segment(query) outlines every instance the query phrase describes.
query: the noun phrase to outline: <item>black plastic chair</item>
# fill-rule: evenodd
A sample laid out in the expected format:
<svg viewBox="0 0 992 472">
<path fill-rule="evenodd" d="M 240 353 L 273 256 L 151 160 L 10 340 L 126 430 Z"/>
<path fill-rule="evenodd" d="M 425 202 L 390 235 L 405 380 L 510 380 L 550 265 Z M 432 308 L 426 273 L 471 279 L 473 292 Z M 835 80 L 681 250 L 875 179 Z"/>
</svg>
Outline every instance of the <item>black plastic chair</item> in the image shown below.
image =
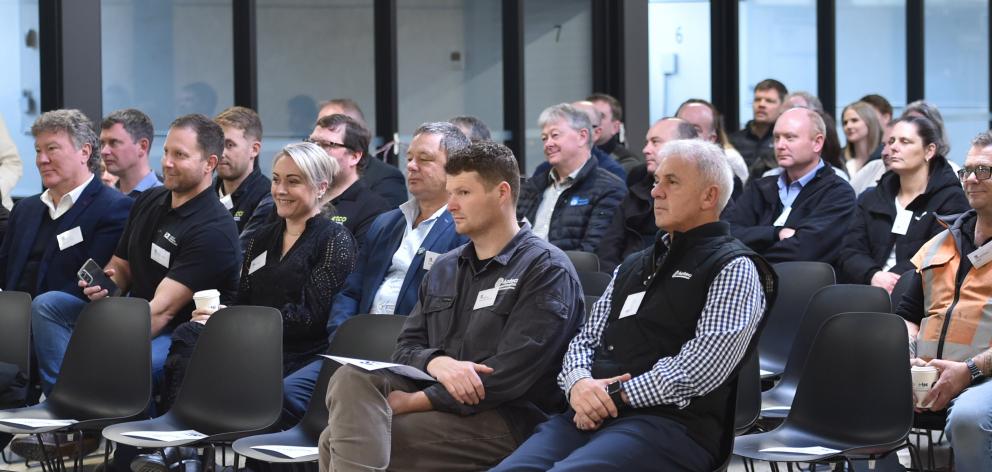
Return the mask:
<svg viewBox="0 0 992 472">
<path fill-rule="evenodd" d="M 835 284 L 836 280 L 833 268 L 828 264 L 817 262 L 784 262 L 773 265 L 779 283 L 776 301 L 769 313 L 758 347 L 762 377 L 776 377 L 782 374 L 792 348 L 792 341 L 796 335 L 811 297 L 821 288 Z"/>
<path fill-rule="evenodd" d="M 600 272 L 600 262 L 598 257 L 596 254 L 582 251 L 565 251 L 565 254 L 568 256 L 577 272 Z"/>
<path fill-rule="evenodd" d="M 762 406 L 761 417 L 767 419 L 780 419 L 785 418 L 793 401 L 798 383 L 805 370 L 810 348 L 818 331 L 825 321 L 836 314 L 851 312 L 867 312 L 890 313 L 890 302 L 888 293 L 883 288 L 865 285 L 840 284 L 822 288 L 814 294 L 810 300 L 798 331 L 795 335 L 789 357 L 780 381 L 768 391 L 762 393 Z"/>
<path fill-rule="evenodd" d="M 175 402 L 170 411 L 154 419 L 117 424 L 103 430 L 103 436 L 108 440 L 137 447 L 154 448 L 225 444 L 236 439 L 263 431 L 273 425 L 281 414 L 282 400 L 282 317 L 279 311 L 271 307 L 235 306 L 217 311 L 210 319 L 197 342 Z M 166 441 L 123 435 L 128 432 L 143 431 L 180 431 L 194 430 L 207 436 L 200 438 L 188 438 Z"/>
<path fill-rule="evenodd" d="M 586 295 L 584 296 L 585 308 L 585 321 L 590 317 L 592 312 L 593 306 L 601 297 L 597 296 Z"/>
<path fill-rule="evenodd" d="M 330 378 L 340 365 L 336 362 L 328 360 L 323 363 L 314 391 L 310 399 L 306 413 L 299 424 L 287 431 L 251 436 L 239 439 L 233 443 L 232 448 L 240 455 L 265 462 L 276 463 L 295 463 L 316 461 L 319 456 L 315 454 L 296 458 L 291 458 L 272 451 L 253 449 L 257 446 L 272 446 L 317 447 L 319 436 L 327 426 L 328 412 L 326 405 L 326 389 Z M 375 315 L 361 314 L 348 319 L 337 330 L 328 351 L 332 355 L 389 362 L 406 317 L 394 315 Z"/>
<path fill-rule="evenodd" d="M 0 295 L 0 361 L 15 365 L 26 374 L 30 371 L 31 333 L 31 297 L 28 293 L 12 291 L 2 291 Z"/>
<path fill-rule="evenodd" d="M 909 288 L 910 284 L 914 279 L 913 274 L 915 271 L 911 269 L 902 274 L 891 292 L 890 296 L 892 307 L 892 313 L 895 313 L 903 296 Z"/>
<path fill-rule="evenodd" d="M 907 440 L 913 418 L 911 382 L 906 356 L 908 350 L 907 333 L 903 320 L 893 314 L 857 312 L 835 315 L 823 323 L 816 336 L 798 386 L 793 406 L 782 425 L 769 432 L 738 437 L 735 442 L 734 455 L 770 462 L 833 462 L 860 459 L 877 459 L 903 447 L 910 447 L 914 462 L 920 464 L 915 449 Z M 807 454 L 760 451 L 767 447 L 790 447 L 820 446 L 840 451 L 835 453 Z"/>
<path fill-rule="evenodd" d="M 742 362 L 737 377 L 733 428 L 735 437 L 744 434 L 751 429 L 759 417 L 760 407 L 761 380 L 759 374 L 759 365 L 756 349 L 752 351 Z M 721 451 L 720 455 L 723 459 L 722 464 L 714 470 L 717 472 L 726 471 L 733 456 L 732 452 L 733 442 L 728 441 Z"/>
<path fill-rule="evenodd" d="M 36 434 L 40 438 L 41 433 L 57 431 L 72 432 L 97 432 L 109 425 L 142 417 L 149 403 L 151 394 L 150 309 L 147 301 L 135 298 L 113 297 L 89 303 L 83 309 L 74 328 L 65 353 L 58 377 L 51 393 L 44 402 L 29 407 L 0 411 L 0 431 L 15 434 Z M 24 419 L 77 420 L 69 426 L 27 427 L 3 420 Z M 42 465 L 49 470 L 64 469 L 61 458 L 46 458 Z M 75 467 L 79 467 L 81 458 L 76 456 Z"/>
<path fill-rule="evenodd" d="M 602 295 L 605 291 L 612 279 L 612 276 L 608 274 L 597 272 L 589 272 L 579 271 L 578 274 L 579 280 L 585 296 L 593 296 L 598 297 Z"/>
</svg>

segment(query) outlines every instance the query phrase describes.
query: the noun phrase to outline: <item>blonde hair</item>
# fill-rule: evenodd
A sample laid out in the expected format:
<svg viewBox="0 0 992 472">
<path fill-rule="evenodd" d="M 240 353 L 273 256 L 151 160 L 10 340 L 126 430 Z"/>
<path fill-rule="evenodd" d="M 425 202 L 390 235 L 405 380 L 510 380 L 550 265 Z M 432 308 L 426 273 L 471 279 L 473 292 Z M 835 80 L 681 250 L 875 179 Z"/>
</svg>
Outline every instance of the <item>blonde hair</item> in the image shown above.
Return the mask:
<svg viewBox="0 0 992 472">
<path fill-rule="evenodd" d="M 329 189 L 333 182 L 333 177 L 339 170 L 339 166 L 336 160 L 328 155 L 321 147 L 312 143 L 292 143 L 285 146 L 273 159 L 273 168 L 280 159 L 287 157 L 291 159 L 300 170 L 306 182 L 318 196 L 316 203 L 318 207 L 330 200 L 330 192 L 321 193 L 319 189 L 319 182 L 326 181 Z"/>
</svg>

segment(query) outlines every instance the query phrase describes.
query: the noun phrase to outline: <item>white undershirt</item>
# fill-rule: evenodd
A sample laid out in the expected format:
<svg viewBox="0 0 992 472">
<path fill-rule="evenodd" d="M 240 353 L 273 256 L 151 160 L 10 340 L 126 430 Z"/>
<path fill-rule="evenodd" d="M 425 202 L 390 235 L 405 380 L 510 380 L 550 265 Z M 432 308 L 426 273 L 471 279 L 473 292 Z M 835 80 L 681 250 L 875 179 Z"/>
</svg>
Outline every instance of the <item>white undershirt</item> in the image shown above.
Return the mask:
<svg viewBox="0 0 992 472">
<path fill-rule="evenodd" d="M 62 196 L 57 206 L 54 203 L 51 197 L 49 188 L 41 194 L 40 199 L 48 208 L 51 219 L 55 220 L 70 210 L 72 206 L 79 198 L 83 190 L 87 187 L 94 177 L 93 173 L 84 183 Z"/>
</svg>

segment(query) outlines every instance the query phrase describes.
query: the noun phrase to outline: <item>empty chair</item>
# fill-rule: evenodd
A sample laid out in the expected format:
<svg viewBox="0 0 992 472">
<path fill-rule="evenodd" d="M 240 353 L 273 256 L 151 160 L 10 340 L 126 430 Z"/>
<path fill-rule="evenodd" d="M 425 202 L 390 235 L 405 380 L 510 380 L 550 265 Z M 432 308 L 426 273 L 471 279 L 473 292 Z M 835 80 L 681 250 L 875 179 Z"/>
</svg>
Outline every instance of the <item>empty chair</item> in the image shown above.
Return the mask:
<svg viewBox="0 0 992 472">
<path fill-rule="evenodd" d="M 319 435 L 327 425 L 328 413 L 325 400 L 327 384 L 339 365 L 333 361 L 325 361 L 322 367 L 313 393 L 304 416 L 298 425 L 286 431 L 245 437 L 234 442 L 232 446 L 236 453 L 251 458 L 267 462 L 309 462 L 317 460 L 317 453 L 293 458 L 270 450 L 256 449 L 255 446 L 272 446 L 317 447 Z M 389 361 L 398 337 L 406 318 L 398 315 L 375 315 L 361 314 L 348 319 L 337 330 L 328 351 L 332 355 L 380 361 Z"/>
<path fill-rule="evenodd" d="M 810 348 L 817 333 L 825 321 L 836 314 L 850 312 L 869 312 L 890 313 L 890 302 L 888 294 L 883 288 L 865 285 L 841 284 L 822 288 L 814 294 L 809 303 L 801 325 L 794 339 L 790 354 L 780 381 L 771 389 L 762 393 L 762 408 L 761 417 L 766 418 L 784 418 L 793 400 L 798 382 L 804 371 Z"/>
<path fill-rule="evenodd" d="M 912 424 L 913 415 L 910 374 L 907 359 L 908 344 L 906 327 L 902 319 L 892 314 L 859 312 L 836 315 L 823 322 L 813 342 L 797 388 L 793 405 L 783 423 L 771 432 L 740 436 L 735 441 L 734 454 L 748 458 L 776 462 L 849 461 L 853 459 L 876 459 L 909 444 L 916 464 L 915 449 L 906 440 Z M 807 453 L 762 451 L 767 448 L 782 447 L 814 447 L 824 447 L 838 452 L 824 451 Z"/>
<path fill-rule="evenodd" d="M 565 253 L 569 258 L 573 264 L 577 272 L 600 272 L 600 267 L 599 259 L 596 254 L 582 251 L 565 251 Z"/>
<path fill-rule="evenodd" d="M 85 306 L 74 328 L 66 350 L 58 378 L 51 393 L 44 402 L 29 407 L 0 411 L 0 431 L 15 434 L 38 434 L 55 431 L 78 432 L 98 432 L 108 425 L 141 417 L 149 404 L 151 393 L 150 310 L 147 301 L 134 298 L 114 297 L 92 302 Z M 15 419 L 76 420 L 74 424 L 61 426 L 28 427 L 11 421 Z M 57 468 L 56 458 L 47 458 L 49 470 Z"/>
<path fill-rule="evenodd" d="M 119 424 L 103 429 L 103 436 L 109 440 L 138 447 L 157 448 L 176 446 L 225 443 L 264 430 L 274 424 L 280 415 L 282 404 L 282 317 L 279 311 L 271 307 L 235 306 L 219 310 L 211 316 L 196 345 L 182 384 L 172 409 L 164 415 L 153 419 Z M 146 436 L 130 436 L 125 433 L 140 431 L 169 432 L 193 430 L 206 436 L 159 440 Z"/>
<path fill-rule="evenodd" d="M 792 345 L 792 341 L 799 327 L 807 305 L 814 293 L 823 287 L 835 284 L 834 269 L 828 264 L 817 262 L 785 262 L 772 265 L 779 280 L 777 299 L 767 317 L 764 330 L 760 339 L 758 347 L 762 376 L 779 376 L 784 370 Z"/>
<path fill-rule="evenodd" d="M 581 285 L 585 296 L 593 296 L 598 297 L 602 295 L 605 291 L 612 279 L 610 275 L 598 272 L 589 272 L 579 271 L 578 273 L 580 284 Z"/>
</svg>

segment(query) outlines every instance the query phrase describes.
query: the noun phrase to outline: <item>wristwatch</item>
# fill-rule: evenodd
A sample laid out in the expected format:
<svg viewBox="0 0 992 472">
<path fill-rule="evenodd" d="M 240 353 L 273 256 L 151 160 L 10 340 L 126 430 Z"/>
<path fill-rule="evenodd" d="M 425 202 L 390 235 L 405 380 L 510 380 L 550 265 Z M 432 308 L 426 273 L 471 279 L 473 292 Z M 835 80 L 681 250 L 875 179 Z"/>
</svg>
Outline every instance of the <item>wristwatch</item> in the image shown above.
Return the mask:
<svg viewBox="0 0 992 472">
<path fill-rule="evenodd" d="M 977 380 L 983 377 L 983 375 L 981 371 L 974 362 L 973 358 L 968 358 L 965 362 L 971 374 L 971 382 L 973 383 Z"/>
<path fill-rule="evenodd" d="M 623 382 L 619 381 L 615 381 L 607 386 L 607 392 L 614 403 L 618 411 L 623 408 L 625 404 L 622 399 L 623 386 Z"/>
</svg>

